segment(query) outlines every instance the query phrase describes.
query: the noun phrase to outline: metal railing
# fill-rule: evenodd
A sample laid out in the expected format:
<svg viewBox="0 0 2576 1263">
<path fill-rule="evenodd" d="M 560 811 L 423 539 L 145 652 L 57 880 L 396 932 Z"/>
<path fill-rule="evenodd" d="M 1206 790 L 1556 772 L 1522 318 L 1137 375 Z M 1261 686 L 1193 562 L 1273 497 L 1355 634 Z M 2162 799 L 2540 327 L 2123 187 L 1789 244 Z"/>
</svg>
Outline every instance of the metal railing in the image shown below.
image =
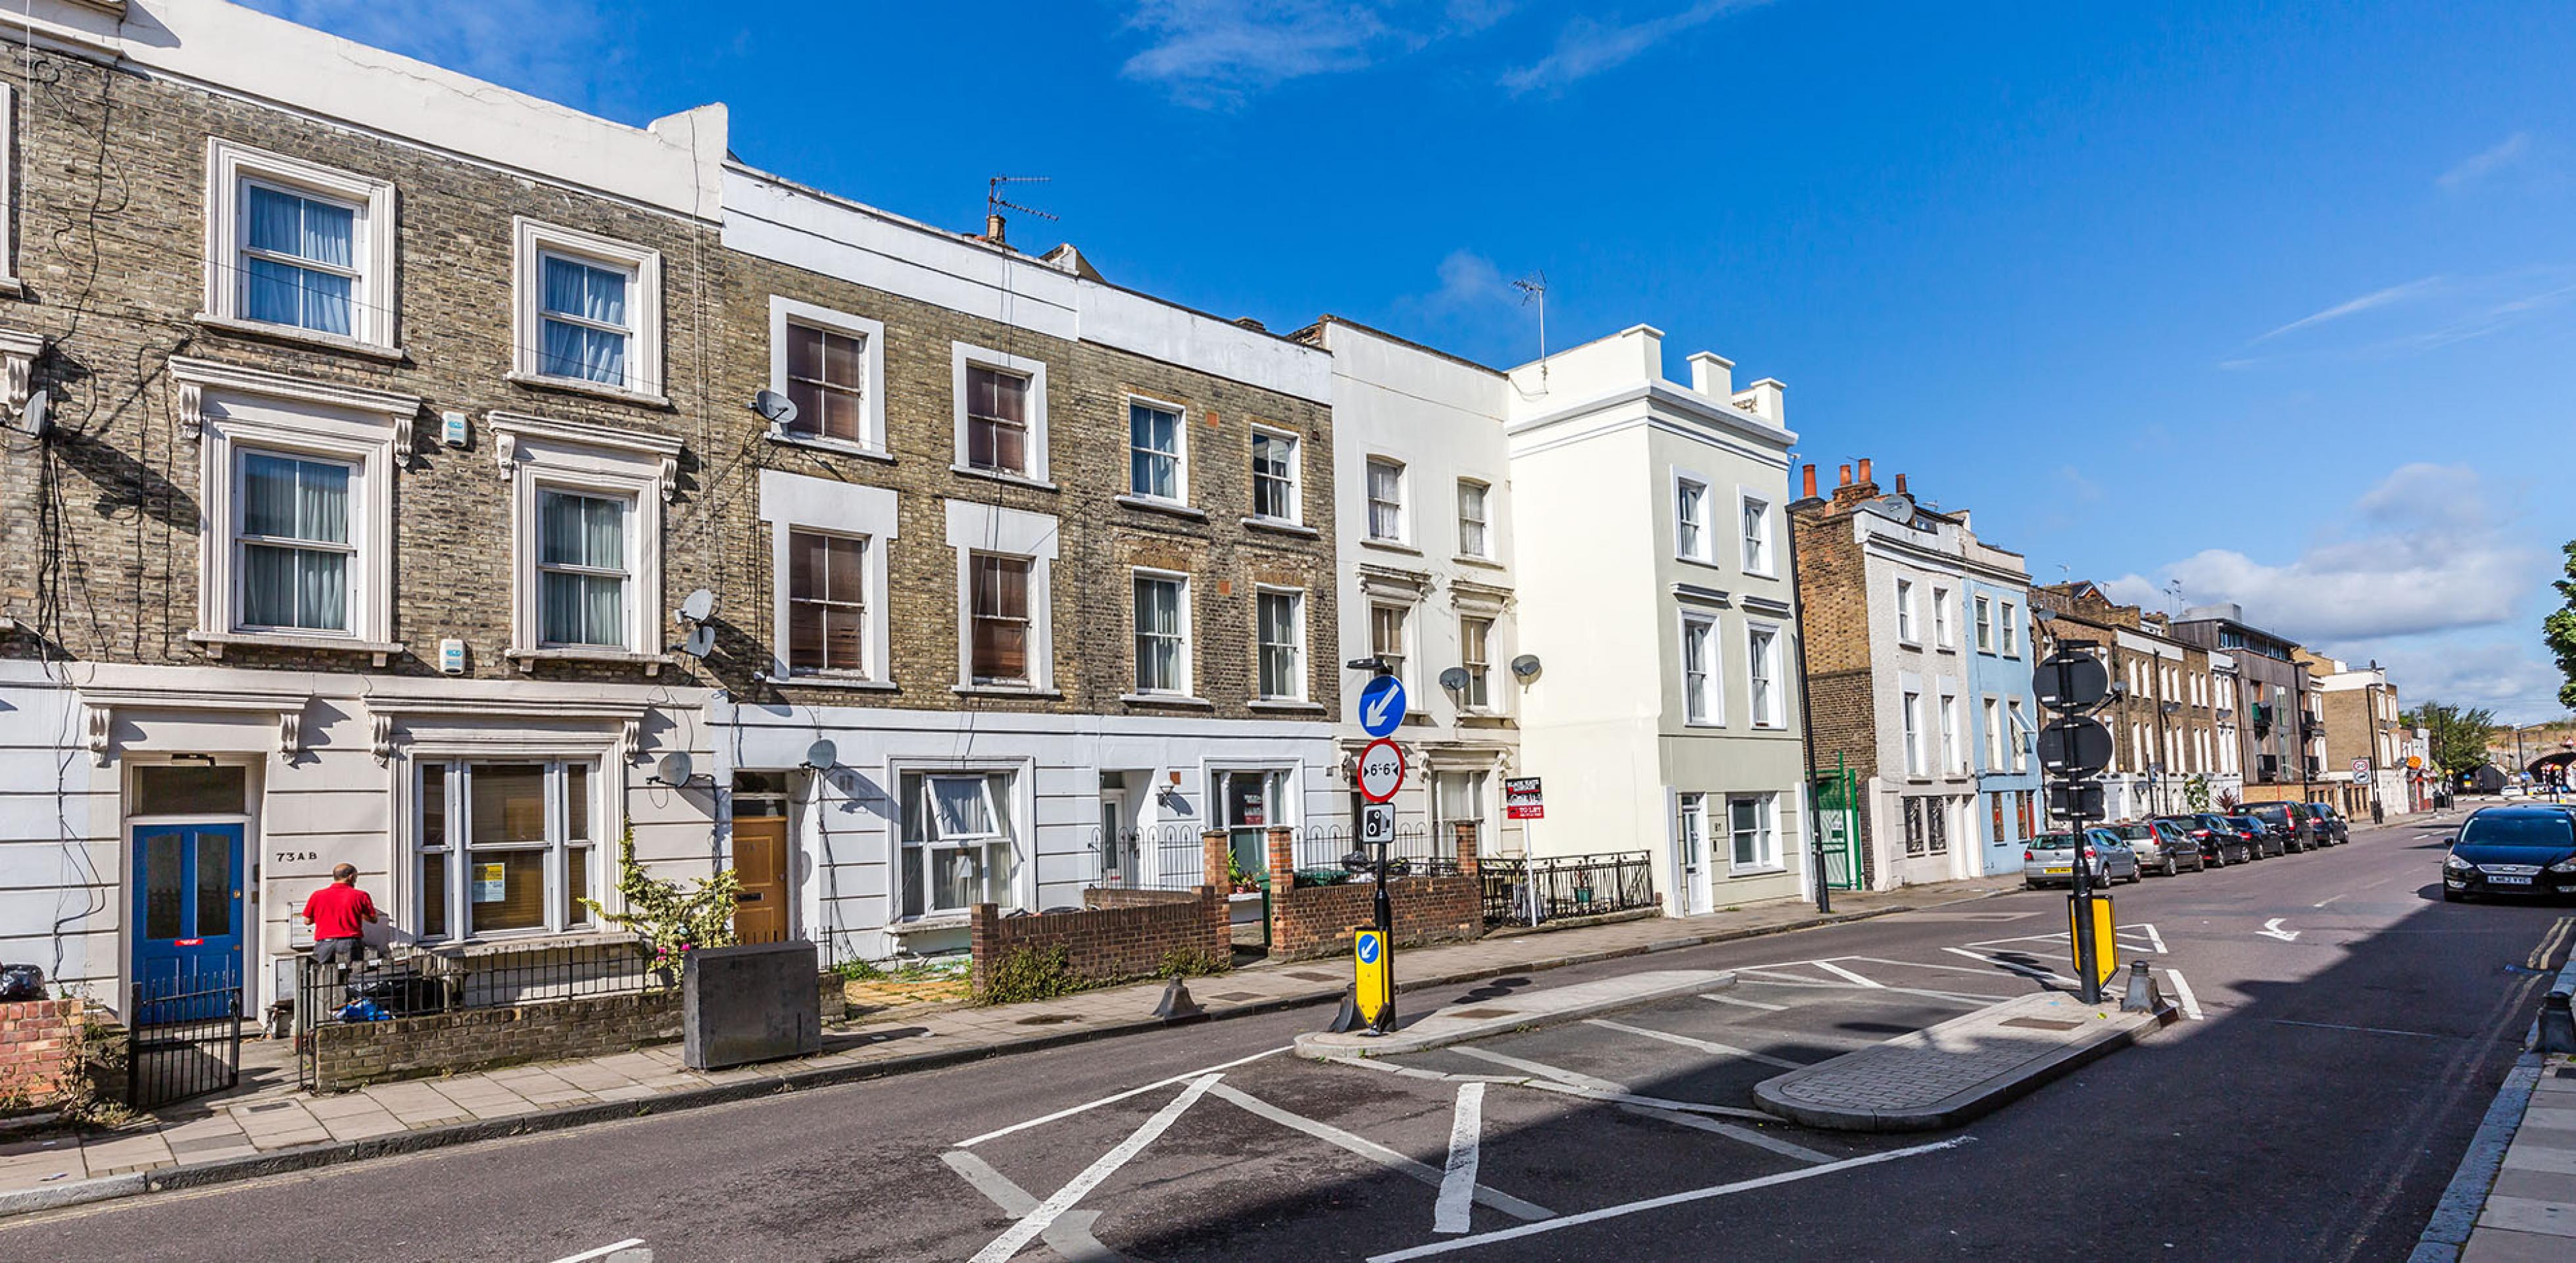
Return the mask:
<svg viewBox="0 0 2576 1263">
<path fill-rule="evenodd" d="M 241 1031 L 241 982 L 237 972 L 229 971 L 157 977 L 132 984 L 126 1020 L 126 1101 L 139 1111 L 232 1087 L 239 1082 Z"/>
<path fill-rule="evenodd" d="M 1344 860 L 1360 848 L 1350 827 L 1339 825 L 1315 825 L 1299 830 L 1291 846 L 1298 885 L 1332 885 L 1354 880 Z M 1457 875 L 1461 870 L 1451 829 L 1420 822 L 1398 825 L 1387 851 L 1389 859 L 1403 861 L 1397 875 Z"/>
<path fill-rule="evenodd" d="M 1643 851 L 1569 856 L 1506 858 L 1479 858 L 1485 922 L 1489 925 L 1533 925 L 1564 917 L 1597 915 L 1657 907 L 1649 853 Z"/>
<path fill-rule="evenodd" d="M 1192 890 L 1205 882 L 1204 842 L 1200 826 L 1184 823 L 1123 828 L 1113 832 L 1094 827 L 1080 860 L 1082 881 L 1087 885 L 1118 888 Z"/>
</svg>

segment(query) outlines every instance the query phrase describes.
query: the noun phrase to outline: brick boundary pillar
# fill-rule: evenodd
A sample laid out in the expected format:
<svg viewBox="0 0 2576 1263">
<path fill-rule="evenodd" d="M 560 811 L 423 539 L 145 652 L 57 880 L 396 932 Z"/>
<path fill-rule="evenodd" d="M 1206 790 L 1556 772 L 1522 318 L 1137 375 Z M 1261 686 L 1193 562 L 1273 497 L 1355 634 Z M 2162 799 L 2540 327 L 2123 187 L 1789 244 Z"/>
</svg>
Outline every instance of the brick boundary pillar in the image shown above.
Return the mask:
<svg viewBox="0 0 2576 1263">
<path fill-rule="evenodd" d="M 1455 847 L 1459 871 L 1462 876 L 1475 879 L 1479 874 L 1478 845 L 1477 841 L 1478 823 L 1474 821 L 1459 821 L 1454 823 L 1455 833 Z"/>
<path fill-rule="evenodd" d="M 1211 829 L 1203 831 L 1203 883 L 1217 889 L 1220 894 L 1231 894 L 1231 882 L 1229 877 L 1231 849 L 1228 835 L 1222 830 Z"/>
<path fill-rule="evenodd" d="M 974 904 L 970 910 L 970 985 L 977 994 L 984 990 L 991 970 L 997 962 L 994 956 L 998 907 L 990 903 Z"/>
<path fill-rule="evenodd" d="M 1233 940 L 1229 906 L 1225 893 L 1217 887 L 1203 884 L 1197 891 L 1208 937 L 1206 948 L 1213 961 L 1230 964 L 1233 948 Z"/>
<path fill-rule="evenodd" d="M 1269 938 L 1274 945 L 1282 941 L 1282 922 L 1289 910 L 1295 887 L 1294 830 L 1284 826 L 1272 826 L 1266 832 L 1267 863 L 1270 875 L 1270 895 L 1266 912 L 1270 919 Z"/>
</svg>

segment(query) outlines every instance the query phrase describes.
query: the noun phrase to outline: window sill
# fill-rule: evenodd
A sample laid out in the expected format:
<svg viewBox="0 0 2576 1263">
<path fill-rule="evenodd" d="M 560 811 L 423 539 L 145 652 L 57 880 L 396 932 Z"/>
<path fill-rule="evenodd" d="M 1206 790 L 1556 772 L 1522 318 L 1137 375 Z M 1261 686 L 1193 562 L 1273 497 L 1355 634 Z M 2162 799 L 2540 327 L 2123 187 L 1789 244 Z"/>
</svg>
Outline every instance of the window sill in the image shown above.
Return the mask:
<svg viewBox="0 0 2576 1263">
<path fill-rule="evenodd" d="M 1119 701 L 1129 705 L 1166 706 L 1205 709 L 1213 709 L 1213 703 L 1207 699 L 1189 695 L 1158 693 L 1130 693 L 1121 695 Z"/>
<path fill-rule="evenodd" d="M 1470 712 L 1459 714 L 1455 724 L 1462 729 L 1516 729 L 1517 723 L 1510 715 L 1497 712 Z"/>
<path fill-rule="evenodd" d="M 1784 875 L 1789 871 L 1785 866 L 1776 864 L 1766 866 L 1730 868 L 1728 875 L 1729 879 L 1736 879 Z"/>
<path fill-rule="evenodd" d="M 1032 686 L 984 684 L 950 686 L 952 693 L 961 696 L 973 696 L 1031 698 L 1045 700 L 1060 700 L 1063 695 L 1059 691 L 1038 689 Z"/>
<path fill-rule="evenodd" d="M 820 674 L 776 676 L 765 672 L 756 677 L 761 681 L 777 687 L 798 688 L 811 688 L 899 693 L 902 687 L 891 681 Z"/>
<path fill-rule="evenodd" d="M 890 451 L 852 441 L 822 436 L 801 435 L 773 429 L 765 436 L 773 443 L 783 446 L 797 447 L 857 457 L 890 465 L 895 463 L 895 458 Z"/>
<path fill-rule="evenodd" d="M 1248 709 L 1260 712 L 1322 714 L 1328 709 L 1321 703 L 1291 699 L 1264 698 L 1249 700 L 1246 704 Z"/>
<path fill-rule="evenodd" d="M 1713 558 L 1676 554 L 1674 560 L 1684 564 L 1702 567 L 1725 574 L 1728 570 L 1722 563 Z"/>
<path fill-rule="evenodd" d="M 616 649 L 581 647 L 544 647 L 540 648 L 514 648 L 505 652 L 505 658 L 516 663 L 523 673 L 532 671 L 538 662 L 578 662 L 643 667 L 648 676 L 658 676 L 662 667 L 675 661 L 671 654 L 659 653 L 639 653 Z"/>
<path fill-rule="evenodd" d="M 1776 580 L 1781 577 L 1776 570 L 1767 568 L 1763 569 L 1741 568 L 1740 573 L 1749 578 Z M 1768 871 L 1779 871 L 1777 870 L 1764 870 Z"/>
<path fill-rule="evenodd" d="M 1113 496 L 1114 503 L 1135 510 L 1159 513 L 1195 520 L 1206 520 L 1207 514 L 1202 510 L 1183 502 L 1130 493 Z"/>
<path fill-rule="evenodd" d="M 1239 519 L 1241 525 L 1246 528 L 1296 536 L 1311 539 L 1320 537 L 1317 530 L 1304 524 L 1286 519 L 1255 515 Z"/>
<path fill-rule="evenodd" d="M 315 331 L 289 325 L 280 325 L 207 313 L 198 313 L 193 321 L 202 328 L 233 335 L 262 339 L 351 354 L 390 363 L 399 363 L 407 358 L 403 349 Z"/>
<path fill-rule="evenodd" d="M 1703 720 L 1686 720 L 1681 725 L 1686 729 L 1704 731 L 1726 731 L 1727 725 L 1719 722 Z"/>
<path fill-rule="evenodd" d="M 1483 568 L 1503 572 L 1509 568 L 1503 563 L 1488 557 L 1460 554 L 1452 557 L 1453 564 Z"/>
<path fill-rule="evenodd" d="M 944 913 L 886 923 L 882 928 L 883 932 L 898 937 L 916 934 L 927 934 L 965 930 L 971 927 L 971 914 L 950 914 Z"/>
<path fill-rule="evenodd" d="M 573 378 L 556 377 L 523 372 L 511 372 L 505 380 L 525 388 L 586 395 L 622 402 L 666 409 L 672 406 L 667 396 Z"/>
<path fill-rule="evenodd" d="M 1420 557 L 1424 555 L 1420 549 L 1399 541 L 1369 537 L 1360 541 L 1363 546 L 1416 557 Z"/>
<path fill-rule="evenodd" d="M 405 647 L 401 642 L 375 642 L 345 637 L 256 632 L 212 633 L 191 630 L 185 638 L 203 647 L 208 657 L 220 660 L 226 649 L 233 647 L 266 648 L 367 654 L 372 656 L 374 666 L 383 667 L 391 655 L 402 653 Z"/>
<path fill-rule="evenodd" d="M 21 279 L 12 275 L 0 275 L 0 297 L 16 298 L 25 297 L 25 288 Z"/>
<path fill-rule="evenodd" d="M 1051 482 L 1005 471 L 979 468 L 961 463 L 952 463 L 949 467 L 950 471 L 957 474 L 1052 493 L 1060 491 L 1060 486 Z"/>
</svg>

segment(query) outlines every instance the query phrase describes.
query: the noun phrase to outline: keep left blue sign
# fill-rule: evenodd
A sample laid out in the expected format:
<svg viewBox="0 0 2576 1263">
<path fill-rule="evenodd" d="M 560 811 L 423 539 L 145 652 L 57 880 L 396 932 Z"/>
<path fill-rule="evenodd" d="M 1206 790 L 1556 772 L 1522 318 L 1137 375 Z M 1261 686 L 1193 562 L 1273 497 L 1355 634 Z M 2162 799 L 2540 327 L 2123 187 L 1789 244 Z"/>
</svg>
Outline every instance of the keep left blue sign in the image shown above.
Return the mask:
<svg viewBox="0 0 2576 1263">
<path fill-rule="evenodd" d="M 1362 689 L 1359 696 L 1359 712 L 1362 729 L 1371 737 L 1383 738 L 1391 735 L 1401 723 L 1406 712 L 1406 694 L 1401 680 L 1394 675 L 1373 677 Z"/>
</svg>

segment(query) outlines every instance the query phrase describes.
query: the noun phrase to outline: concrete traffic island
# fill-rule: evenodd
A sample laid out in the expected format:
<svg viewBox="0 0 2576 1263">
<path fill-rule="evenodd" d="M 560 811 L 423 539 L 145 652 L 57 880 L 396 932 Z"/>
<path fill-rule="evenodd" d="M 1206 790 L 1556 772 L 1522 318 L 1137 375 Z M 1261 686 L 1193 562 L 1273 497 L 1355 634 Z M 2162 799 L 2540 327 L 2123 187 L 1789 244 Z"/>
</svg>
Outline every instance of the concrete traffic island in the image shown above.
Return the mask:
<svg viewBox="0 0 2576 1263">
<path fill-rule="evenodd" d="M 1871 1132 L 1925 1131 L 1956 1125 L 1988 1113 L 2069 1071 L 2128 1044 L 2176 1016 L 2170 1006 L 2155 1012 L 2123 1012 L 2114 998 L 2090 1007 L 2073 995 L 2051 991 L 2023 996 L 1765 1081 L 1754 1088 L 1755 1103 L 1768 1114 L 1820 1129 Z"/>
<path fill-rule="evenodd" d="M 1383 1036 L 1359 1032 L 1302 1034 L 1295 1039 L 1295 1052 L 1300 1056 L 1323 1061 L 1414 1053 L 1521 1030 L 1556 1025 L 1683 996 L 1727 989 L 1737 982 L 1733 971 L 1666 970 L 1643 972 L 1487 1000 L 1462 1002 L 1404 1022 L 1399 1005 L 1400 1030 Z"/>
</svg>

